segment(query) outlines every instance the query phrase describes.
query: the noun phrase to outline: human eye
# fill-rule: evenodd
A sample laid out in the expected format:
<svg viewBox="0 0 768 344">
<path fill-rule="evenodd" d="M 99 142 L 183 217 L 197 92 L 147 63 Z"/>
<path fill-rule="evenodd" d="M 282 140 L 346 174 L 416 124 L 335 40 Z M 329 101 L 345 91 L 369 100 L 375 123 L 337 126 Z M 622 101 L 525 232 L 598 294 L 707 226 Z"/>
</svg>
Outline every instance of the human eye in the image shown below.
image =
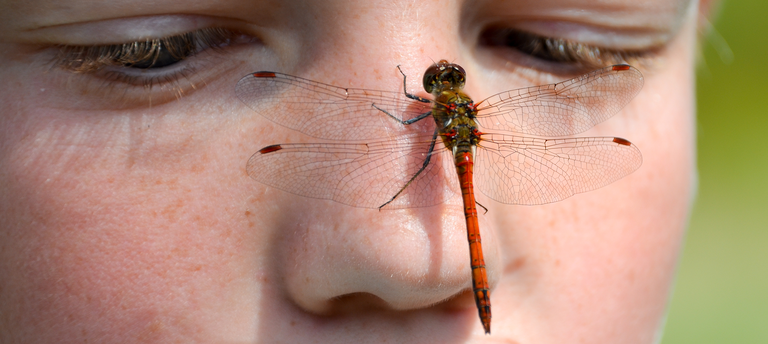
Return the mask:
<svg viewBox="0 0 768 344">
<path fill-rule="evenodd" d="M 246 44 L 257 43 L 257 39 L 238 30 L 219 27 L 208 27 L 162 37 L 136 40 L 127 40 L 123 43 L 101 44 L 57 44 L 50 47 L 49 64 L 56 81 L 65 89 L 71 89 L 81 97 L 89 97 L 90 101 L 78 103 L 114 108 L 141 107 L 157 105 L 183 97 L 207 84 L 238 63 L 227 62 L 238 49 Z"/>
<path fill-rule="evenodd" d="M 505 55 L 519 64 L 548 71 L 557 74 L 564 74 L 577 73 L 595 69 L 614 64 L 625 63 L 644 66 L 651 62 L 660 48 L 657 44 L 642 48 L 616 48 L 587 43 L 565 38 L 545 36 L 523 30 L 510 28 L 491 28 L 484 31 L 481 37 L 480 43 L 485 46 L 507 50 Z"/>
<path fill-rule="evenodd" d="M 685 0 L 665 1 L 631 2 L 615 0 L 596 2 L 587 0 L 532 2 L 502 2 L 481 0 L 477 6 L 467 7 L 462 33 L 477 56 L 493 70 L 505 70 L 526 76 L 529 81 L 552 81 L 568 75 L 576 75 L 614 64 L 627 63 L 646 71 L 656 69 L 662 62 L 686 18 L 695 14 L 695 7 Z"/>
<path fill-rule="evenodd" d="M 220 28 L 206 28 L 194 31 L 172 36 L 118 44 L 100 45 L 61 45 L 54 61 L 57 66 L 76 73 L 94 73 L 112 67 L 143 70 L 160 69 L 171 67 L 197 54 L 209 49 L 217 51 L 221 48 L 231 44 L 240 34 L 231 30 Z"/>
</svg>

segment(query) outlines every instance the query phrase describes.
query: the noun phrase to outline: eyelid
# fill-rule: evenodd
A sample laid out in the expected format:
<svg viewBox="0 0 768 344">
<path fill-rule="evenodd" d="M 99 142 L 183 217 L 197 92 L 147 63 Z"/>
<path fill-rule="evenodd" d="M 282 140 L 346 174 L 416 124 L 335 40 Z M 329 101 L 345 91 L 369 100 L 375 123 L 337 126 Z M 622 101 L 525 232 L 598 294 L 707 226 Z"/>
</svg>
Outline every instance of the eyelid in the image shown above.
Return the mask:
<svg viewBox="0 0 768 344">
<path fill-rule="evenodd" d="M 664 45 L 673 37 L 669 31 L 661 31 L 650 29 L 607 28 L 564 21 L 521 21 L 514 24 L 515 29 L 546 37 L 554 37 L 584 44 L 615 50 L 643 50 Z"/>
<path fill-rule="evenodd" d="M 92 100 L 86 103 L 95 108 L 122 109 L 157 105 L 180 98 L 193 92 L 227 74 L 229 70 L 237 67 L 238 63 L 227 63 L 247 56 L 251 45 L 260 43 L 259 39 L 236 30 L 214 27 L 151 40 L 122 42 L 118 44 L 90 45 L 79 46 L 67 45 L 48 48 L 52 52 L 49 66 L 55 70 L 58 77 L 51 78 L 51 82 L 62 85 L 56 89 L 64 89 L 74 92 L 79 97 L 87 96 Z M 153 54 L 134 54 L 130 48 L 137 46 L 152 46 L 159 41 L 171 42 L 182 36 L 193 37 L 195 50 L 189 55 L 173 57 L 174 62 L 157 66 L 132 66 L 131 58 L 138 60 L 151 58 Z"/>
<path fill-rule="evenodd" d="M 594 45 L 547 35 L 540 35 L 509 27 L 486 27 L 480 34 L 479 41 L 480 49 L 500 58 L 505 63 L 503 68 L 508 68 L 508 63 L 513 62 L 516 66 L 525 67 L 529 70 L 564 76 L 581 74 L 585 72 L 613 64 L 626 63 L 647 68 L 655 64 L 662 47 L 655 46 L 642 49 L 625 49 L 607 48 L 602 45 Z"/>
<path fill-rule="evenodd" d="M 153 68 L 157 69 L 177 64 L 203 51 L 211 49 L 215 50 L 223 46 L 241 43 L 243 34 L 236 31 L 213 27 L 162 38 L 117 44 L 101 45 L 61 45 L 58 53 L 53 62 L 60 67 L 78 73 L 91 73 L 110 66 L 132 68 Z M 168 57 L 171 61 L 165 61 Z"/>
<path fill-rule="evenodd" d="M 30 39 L 33 43 L 63 45 L 98 45 L 121 44 L 128 42 L 156 39 L 172 36 L 194 31 L 208 27 L 221 26 L 220 19 L 190 15 L 163 15 L 161 16 L 151 16 L 113 19 L 49 26 L 27 31 L 25 35 L 31 35 Z M 231 27 L 233 23 L 229 21 L 226 26 Z"/>
</svg>

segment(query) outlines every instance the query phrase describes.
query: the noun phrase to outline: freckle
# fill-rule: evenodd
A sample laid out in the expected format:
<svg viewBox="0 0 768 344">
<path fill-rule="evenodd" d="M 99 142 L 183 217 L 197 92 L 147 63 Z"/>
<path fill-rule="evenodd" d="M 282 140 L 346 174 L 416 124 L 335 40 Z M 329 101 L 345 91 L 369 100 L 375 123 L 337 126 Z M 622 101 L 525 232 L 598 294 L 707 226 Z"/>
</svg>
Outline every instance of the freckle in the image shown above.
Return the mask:
<svg viewBox="0 0 768 344">
<path fill-rule="evenodd" d="M 524 265 L 525 265 L 526 259 L 521 257 L 516 259 L 511 263 L 506 266 L 505 265 L 504 271 L 505 275 L 507 273 L 511 273 L 518 270 Z"/>
<path fill-rule="evenodd" d="M 159 332 L 164 329 L 164 324 L 158 320 L 154 320 L 141 331 L 139 335 L 140 341 L 147 341 L 151 338 L 155 338 Z"/>
<path fill-rule="evenodd" d="M 251 212 L 247 210 L 246 209 L 245 214 L 246 216 L 250 216 L 251 214 Z"/>
<path fill-rule="evenodd" d="M 296 322 L 295 321 L 291 321 L 290 324 L 290 326 L 296 326 Z"/>
</svg>

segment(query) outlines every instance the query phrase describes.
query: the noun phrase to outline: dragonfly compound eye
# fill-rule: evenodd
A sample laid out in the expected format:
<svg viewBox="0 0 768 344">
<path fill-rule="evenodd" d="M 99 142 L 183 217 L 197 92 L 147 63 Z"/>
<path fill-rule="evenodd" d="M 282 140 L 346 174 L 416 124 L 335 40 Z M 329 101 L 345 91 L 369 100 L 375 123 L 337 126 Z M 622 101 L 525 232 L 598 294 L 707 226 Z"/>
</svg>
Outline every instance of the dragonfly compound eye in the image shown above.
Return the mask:
<svg viewBox="0 0 768 344">
<path fill-rule="evenodd" d="M 438 75 L 442 72 L 440 64 L 433 64 L 425 71 L 423 79 L 423 86 L 426 92 L 431 94 L 434 89 L 439 83 L 439 79 Z"/>
<path fill-rule="evenodd" d="M 460 89 L 464 87 L 466 73 L 462 67 L 456 64 L 450 63 L 446 60 L 442 60 L 430 66 L 425 72 L 423 80 L 423 85 L 426 91 L 431 94 L 437 89 Z"/>
</svg>

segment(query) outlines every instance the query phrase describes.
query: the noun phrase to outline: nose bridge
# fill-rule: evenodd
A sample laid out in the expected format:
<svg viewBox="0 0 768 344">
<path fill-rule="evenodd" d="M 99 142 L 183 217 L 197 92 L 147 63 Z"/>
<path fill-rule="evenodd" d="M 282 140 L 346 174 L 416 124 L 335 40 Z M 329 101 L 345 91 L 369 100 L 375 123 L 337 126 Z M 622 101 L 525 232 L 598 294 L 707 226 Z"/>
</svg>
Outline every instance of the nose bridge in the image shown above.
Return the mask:
<svg viewBox="0 0 768 344">
<path fill-rule="evenodd" d="M 411 81 L 418 81 L 425 68 L 439 59 L 457 60 L 460 56 L 460 42 L 457 6 L 446 6 L 443 2 L 433 1 L 387 1 L 374 4 L 367 2 L 349 2 L 342 6 L 328 6 L 312 5 L 310 10 L 316 13 L 311 16 L 312 25 L 306 42 L 311 52 L 305 58 L 305 63 L 341 64 L 347 68 L 390 68 L 392 71 L 382 71 L 382 76 L 387 77 L 398 75 L 394 66 L 401 65 L 409 79 L 409 87 L 413 87 Z M 417 89 L 423 88 L 420 81 Z"/>
</svg>

